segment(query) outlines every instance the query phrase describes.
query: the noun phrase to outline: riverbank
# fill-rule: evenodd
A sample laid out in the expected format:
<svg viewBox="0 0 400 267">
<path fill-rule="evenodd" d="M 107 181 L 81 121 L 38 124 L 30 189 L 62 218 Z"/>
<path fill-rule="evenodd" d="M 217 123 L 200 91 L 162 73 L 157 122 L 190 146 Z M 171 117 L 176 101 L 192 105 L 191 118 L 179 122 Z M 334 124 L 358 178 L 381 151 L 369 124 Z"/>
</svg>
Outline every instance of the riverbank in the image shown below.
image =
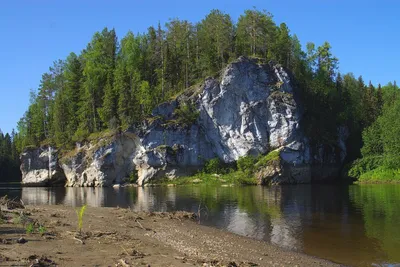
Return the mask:
<svg viewBox="0 0 400 267">
<path fill-rule="evenodd" d="M 77 226 L 78 221 L 76 211 L 71 207 L 51 205 L 47 206 L 29 206 L 23 210 L 19 210 L 15 213 L 3 212 L 3 219 L 1 223 L 0 237 L 3 244 L 0 249 L 0 262 L 1 266 L 43 264 L 39 266 L 81 266 L 85 265 L 96 266 L 250 266 L 338 266 L 333 263 L 296 252 L 287 251 L 270 244 L 197 224 L 199 219 L 195 214 L 185 212 L 163 213 L 134 212 L 128 209 L 114 208 L 99 208 L 87 207 L 83 216 L 82 233 L 78 235 Z"/>
</svg>

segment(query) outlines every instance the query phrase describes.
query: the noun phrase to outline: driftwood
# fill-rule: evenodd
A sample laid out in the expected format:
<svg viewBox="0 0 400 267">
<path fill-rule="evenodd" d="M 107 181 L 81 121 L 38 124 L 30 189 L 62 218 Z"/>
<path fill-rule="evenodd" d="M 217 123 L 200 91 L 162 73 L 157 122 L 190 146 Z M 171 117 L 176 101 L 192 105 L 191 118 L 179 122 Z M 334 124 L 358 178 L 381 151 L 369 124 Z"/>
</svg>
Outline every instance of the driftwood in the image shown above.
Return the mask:
<svg viewBox="0 0 400 267">
<path fill-rule="evenodd" d="M 17 198 L 11 199 L 9 199 L 7 195 L 5 196 L 0 198 L 0 206 L 2 206 L 7 207 L 5 208 L 9 210 L 18 209 L 25 209 L 25 206 L 22 200 L 17 200 Z"/>
</svg>

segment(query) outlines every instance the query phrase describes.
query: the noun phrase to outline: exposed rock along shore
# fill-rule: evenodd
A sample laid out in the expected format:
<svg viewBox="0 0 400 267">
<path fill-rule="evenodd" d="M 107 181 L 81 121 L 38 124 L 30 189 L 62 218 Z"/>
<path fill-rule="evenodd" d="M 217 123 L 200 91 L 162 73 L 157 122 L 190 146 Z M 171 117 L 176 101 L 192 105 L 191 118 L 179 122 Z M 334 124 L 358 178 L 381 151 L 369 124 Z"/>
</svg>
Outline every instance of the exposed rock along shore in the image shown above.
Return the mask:
<svg viewBox="0 0 400 267">
<path fill-rule="evenodd" d="M 345 128 L 337 128 L 338 141 L 335 145 L 322 145 L 313 148 L 302 130 L 302 104 L 298 99 L 296 90 L 289 75 L 280 65 L 260 64 L 255 60 L 242 57 L 225 68 L 220 78 L 207 78 L 201 86 L 189 89 L 173 101 L 164 103 L 155 108 L 150 118 L 144 121 L 141 126 L 112 136 L 81 144 L 77 144 L 76 148 L 65 155 L 60 156 L 57 149 L 49 146 L 26 149 L 21 155 L 22 184 L 27 185 L 106 186 L 123 183 L 132 173 L 137 173 L 137 183 L 143 185 L 153 179 L 165 177 L 172 178 L 190 175 L 201 169 L 206 160 L 217 157 L 226 162 L 233 162 L 246 155 L 264 154 L 279 148 L 280 161 L 270 166 L 266 166 L 257 173 L 260 182 L 280 184 L 287 183 L 309 183 L 313 181 L 333 179 L 337 177 L 346 154 L 345 142 L 348 134 Z M 183 121 L 177 111 L 182 110 L 186 104 L 197 117 L 192 121 Z"/>
</svg>

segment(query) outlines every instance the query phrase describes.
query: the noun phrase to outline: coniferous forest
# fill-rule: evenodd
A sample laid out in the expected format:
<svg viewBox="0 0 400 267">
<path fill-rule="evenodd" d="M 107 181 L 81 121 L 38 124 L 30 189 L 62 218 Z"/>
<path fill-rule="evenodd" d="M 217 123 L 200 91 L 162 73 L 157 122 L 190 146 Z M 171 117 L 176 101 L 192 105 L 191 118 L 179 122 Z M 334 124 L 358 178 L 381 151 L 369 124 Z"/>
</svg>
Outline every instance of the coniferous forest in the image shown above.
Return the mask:
<svg viewBox="0 0 400 267">
<path fill-rule="evenodd" d="M 0 129 L 0 182 L 5 182 L 16 181 L 20 180 L 21 175 L 19 169 L 19 155 L 16 146 L 16 133 L 13 131 L 11 135 L 7 133 L 3 134 Z"/>
<path fill-rule="evenodd" d="M 295 83 L 304 106 L 304 125 L 306 133 L 314 144 L 337 141 L 336 130 L 339 126 L 345 126 L 349 129 L 347 165 L 346 170 L 352 177 L 367 180 L 372 180 L 400 178 L 400 106 L 399 89 L 395 83 L 375 86 L 370 82 L 352 74 L 339 72 L 339 59 L 332 54 L 332 48 L 328 42 L 321 44 L 308 43 L 304 48 L 295 34 L 291 33 L 285 22 L 278 25 L 274 22 L 272 14 L 252 8 L 244 12 L 235 23 L 230 15 L 214 9 L 202 20 L 196 23 L 172 18 L 164 25 L 151 26 L 143 33 L 129 32 L 119 41 L 115 30 L 106 28 L 94 34 L 89 44 L 78 54 L 72 53 L 65 59 L 55 61 L 48 71 L 42 75 L 39 88 L 30 93 L 30 105 L 17 125 L 18 134 L 0 136 L 0 164 L 8 165 L 8 161 L 17 165 L 18 155 L 25 147 L 51 144 L 68 149 L 72 148 L 75 142 L 86 140 L 105 131 L 124 130 L 140 122 L 149 115 L 155 106 L 170 99 L 202 81 L 206 76 L 218 76 L 223 67 L 240 56 L 246 56 L 279 63 L 293 74 Z"/>
</svg>

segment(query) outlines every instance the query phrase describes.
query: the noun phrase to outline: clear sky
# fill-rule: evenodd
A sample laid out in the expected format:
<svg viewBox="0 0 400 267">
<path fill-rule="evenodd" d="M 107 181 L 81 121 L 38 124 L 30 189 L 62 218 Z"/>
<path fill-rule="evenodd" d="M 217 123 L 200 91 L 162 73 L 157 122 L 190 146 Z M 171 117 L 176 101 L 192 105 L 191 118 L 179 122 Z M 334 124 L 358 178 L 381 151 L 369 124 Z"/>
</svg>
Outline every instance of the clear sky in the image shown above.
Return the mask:
<svg viewBox="0 0 400 267">
<path fill-rule="evenodd" d="M 1 0 L 0 5 L 0 129 L 4 132 L 10 132 L 27 108 L 29 101 L 29 90 L 38 88 L 42 73 L 46 72 L 54 60 L 63 59 L 71 52 L 79 53 L 89 42 L 94 32 L 101 31 L 104 27 L 115 28 L 120 40 L 130 29 L 135 33 L 145 31 L 150 25 L 156 25 L 160 21 L 162 25 L 170 18 L 186 19 L 193 22 L 199 21 L 212 9 L 219 9 L 230 14 L 234 22 L 247 9 L 255 7 L 266 10 L 272 13 L 277 24 L 285 21 L 292 33 L 296 33 L 303 44 L 312 41 L 318 45 L 326 40 L 332 45 L 334 55 L 340 59 L 340 71 L 344 73 L 352 72 L 357 76 L 362 75 L 365 81 L 371 80 L 374 84 L 387 82 L 400 79 L 398 65 L 400 61 L 400 15 L 400 0 L 288 0 L 283 1 L 273 0 L 226 0 L 222 1 L 210 0 L 191 1 L 183 0 L 178 1 L 168 0 L 133 0 L 129 1 L 111 0 Z"/>
</svg>

